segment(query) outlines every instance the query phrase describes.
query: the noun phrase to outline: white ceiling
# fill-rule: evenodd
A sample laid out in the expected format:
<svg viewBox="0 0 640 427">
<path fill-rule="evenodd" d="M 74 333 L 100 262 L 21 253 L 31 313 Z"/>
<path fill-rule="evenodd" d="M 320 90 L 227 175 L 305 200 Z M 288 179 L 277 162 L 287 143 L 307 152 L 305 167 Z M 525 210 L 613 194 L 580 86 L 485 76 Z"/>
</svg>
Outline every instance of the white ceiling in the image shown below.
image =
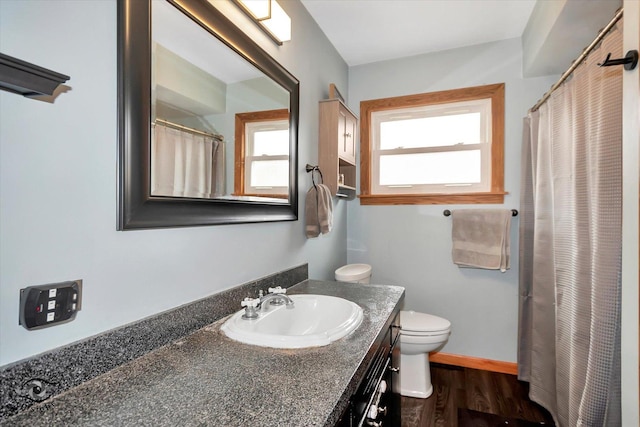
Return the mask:
<svg viewBox="0 0 640 427">
<path fill-rule="evenodd" d="M 303 4 L 350 67 L 351 66 L 467 46 L 521 36 L 537 0 L 302 0 Z"/>
</svg>

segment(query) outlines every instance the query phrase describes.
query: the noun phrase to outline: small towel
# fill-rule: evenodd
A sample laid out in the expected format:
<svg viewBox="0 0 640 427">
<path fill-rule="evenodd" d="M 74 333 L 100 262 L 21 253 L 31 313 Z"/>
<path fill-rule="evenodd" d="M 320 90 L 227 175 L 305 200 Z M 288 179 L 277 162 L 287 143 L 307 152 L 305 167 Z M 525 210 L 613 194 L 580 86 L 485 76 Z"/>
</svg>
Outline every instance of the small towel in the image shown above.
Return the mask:
<svg viewBox="0 0 640 427">
<path fill-rule="evenodd" d="M 305 210 L 306 226 L 305 231 L 307 238 L 319 237 L 320 233 L 325 234 L 331 231 L 333 223 L 332 212 L 332 199 L 330 190 L 326 185 L 320 184 L 316 184 L 309 189 L 306 196 Z"/>
<path fill-rule="evenodd" d="M 452 211 L 452 238 L 453 242 L 452 251 L 453 262 L 460 267 L 466 267 L 488 269 L 499 269 L 502 273 L 510 268 L 510 238 L 511 210 L 501 209 L 468 209 Z"/>
</svg>

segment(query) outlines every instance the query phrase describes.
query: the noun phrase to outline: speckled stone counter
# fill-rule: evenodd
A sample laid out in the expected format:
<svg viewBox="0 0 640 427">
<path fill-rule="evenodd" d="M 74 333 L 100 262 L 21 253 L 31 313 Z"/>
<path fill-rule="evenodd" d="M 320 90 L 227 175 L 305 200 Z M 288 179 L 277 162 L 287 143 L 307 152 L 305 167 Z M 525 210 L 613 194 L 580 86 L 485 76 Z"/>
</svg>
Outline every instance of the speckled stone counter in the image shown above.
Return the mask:
<svg viewBox="0 0 640 427">
<path fill-rule="evenodd" d="M 38 403 L 60 394 L 159 348 L 178 340 L 238 310 L 238 301 L 247 296 L 257 296 L 259 291 L 275 286 L 289 288 L 308 279 L 308 264 L 302 264 L 245 283 L 140 320 L 8 365 L 0 367 L 0 423 Z"/>
<path fill-rule="evenodd" d="M 348 336 L 327 346 L 296 350 L 273 349 L 241 344 L 226 337 L 219 329 L 225 318 L 82 384 L 3 421 L 1 425 L 22 426 L 44 425 L 139 426 L 318 426 L 333 425 L 347 405 L 347 401 L 364 375 L 371 355 L 368 350 L 393 313 L 398 311 L 405 293 L 402 287 L 355 284 L 307 280 L 289 289 L 289 294 L 313 293 L 338 296 L 358 303 L 364 310 L 364 320 L 360 327 Z"/>
</svg>

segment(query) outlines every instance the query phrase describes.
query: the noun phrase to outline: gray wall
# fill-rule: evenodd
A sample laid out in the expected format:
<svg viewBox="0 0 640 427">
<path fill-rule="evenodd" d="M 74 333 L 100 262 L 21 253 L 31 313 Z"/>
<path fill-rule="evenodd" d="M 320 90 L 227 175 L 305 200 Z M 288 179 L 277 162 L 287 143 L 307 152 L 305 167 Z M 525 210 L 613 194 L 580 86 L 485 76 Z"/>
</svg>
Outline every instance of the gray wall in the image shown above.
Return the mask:
<svg viewBox="0 0 640 427">
<path fill-rule="evenodd" d="M 471 269 L 460 269 L 451 262 L 451 219 L 442 215 L 445 208 L 502 207 L 510 209 L 519 207 L 520 155 L 522 120 L 527 111 L 556 80 L 558 76 L 522 79 L 522 52 L 520 38 L 354 67 L 349 69 L 349 105 L 358 112 L 360 101 L 365 100 L 504 82 L 506 86 L 505 105 L 505 187 L 508 192 L 503 206 L 489 205 L 448 205 L 362 206 L 357 203 L 348 206 L 348 262 L 365 262 L 373 265 L 373 283 L 390 283 L 407 287 L 405 308 L 430 313 L 449 319 L 452 323 L 452 334 L 443 352 L 512 362 L 516 361 L 517 325 L 518 251 L 517 218 L 512 222 L 511 245 L 511 270 L 505 272 Z"/>
<path fill-rule="evenodd" d="M 69 91 L 60 95 L 52 104 L 0 91 L 0 366 L 202 298 L 242 283 L 308 261 L 311 278 L 332 279 L 334 269 L 346 262 L 346 203 L 337 201 L 332 233 L 310 241 L 304 237 L 304 211 L 302 202 L 296 222 L 116 232 L 117 94 L 116 69 L 116 0 L 90 1 L 39 1 L 1 0 L 0 5 L 0 52 L 70 75 Z M 304 171 L 305 162 L 317 164 L 318 100 L 326 98 L 330 81 L 346 89 L 348 68 L 299 2 L 283 2 L 293 21 L 293 40 L 279 48 L 230 4 L 219 4 L 258 42 L 301 81 L 299 148 L 299 174 L 301 202 L 312 180 Z M 74 322 L 38 331 L 27 331 L 18 325 L 19 289 L 26 286 L 84 278 L 83 308 Z"/>
</svg>

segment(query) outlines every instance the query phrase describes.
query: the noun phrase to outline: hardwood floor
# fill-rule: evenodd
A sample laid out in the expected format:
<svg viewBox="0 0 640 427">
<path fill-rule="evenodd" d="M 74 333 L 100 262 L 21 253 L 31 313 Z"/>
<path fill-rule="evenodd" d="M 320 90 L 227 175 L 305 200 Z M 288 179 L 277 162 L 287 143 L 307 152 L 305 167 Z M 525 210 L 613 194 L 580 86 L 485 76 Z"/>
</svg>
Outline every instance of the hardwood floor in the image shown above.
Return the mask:
<svg viewBox="0 0 640 427">
<path fill-rule="evenodd" d="M 546 410 L 530 400 L 528 396 L 528 384 L 517 380 L 516 376 L 448 365 L 431 363 L 432 382 L 434 389 L 433 395 L 427 399 L 418 399 L 402 396 L 402 427 L 463 427 L 472 426 L 492 427 L 500 425 L 521 426 L 539 425 L 544 426 L 554 426 L 553 420 Z M 458 422 L 458 409 L 469 410 L 462 413 L 460 426 Z M 520 420 L 529 421 L 532 423 L 525 423 Z"/>
</svg>

